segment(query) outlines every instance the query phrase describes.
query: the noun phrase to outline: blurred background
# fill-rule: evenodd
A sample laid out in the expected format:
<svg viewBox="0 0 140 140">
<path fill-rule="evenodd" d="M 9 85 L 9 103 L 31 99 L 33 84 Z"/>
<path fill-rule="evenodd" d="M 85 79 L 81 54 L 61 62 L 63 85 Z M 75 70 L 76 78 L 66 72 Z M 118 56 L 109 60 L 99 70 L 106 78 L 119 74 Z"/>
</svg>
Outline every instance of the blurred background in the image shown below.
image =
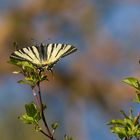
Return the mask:
<svg viewBox="0 0 140 140">
<path fill-rule="evenodd" d="M 140 66 L 138 62 L 140 59 L 140 0 L 55 0 L 0 0 L 0 139 L 3 140 L 32 140 L 43 140 L 47 138 L 38 133 L 34 132 L 33 127 L 24 124 L 17 119 L 18 116 L 25 112 L 24 108 L 24 104 L 33 100 L 31 90 L 28 86 L 16 84 L 23 77 L 21 76 L 11 74 L 17 68 L 7 63 L 10 54 L 14 51 L 13 42 L 16 41 L 20 48 L 32 45 L 37 42 L 50 43 L 66 43 L 74 45 L 78 48 L 77 52 L 65 58 L 55 66 L 55 78 L 49 77 L 50 82 L 42 83 L 43 100 L 47 104 L 48 108 L 46 113 L 46 117 L 50 124 L 56 120 L 60 125 L 56 133 L 57 140 L 62 140 L 63 135 L 66 133 L 73 136 L 75 140 L 114 140 L 117 138 L 110 133 L 109 126 L 106 125 L 109 120 L 113 119 L 122 118 L 119 112 L 122 108 L 128 112 L 130 106 L 133 106 L 135 110 L 134 114 L 136 115 L 139 110 L 138 106 L 135 104 L 131 105 L 131 100 L 135 97 L 135 93 L 132 88 L 122 83 L 121 80 L 126 77 L 131 76 L 139 78 L 140 74 Z"/>
</svg>

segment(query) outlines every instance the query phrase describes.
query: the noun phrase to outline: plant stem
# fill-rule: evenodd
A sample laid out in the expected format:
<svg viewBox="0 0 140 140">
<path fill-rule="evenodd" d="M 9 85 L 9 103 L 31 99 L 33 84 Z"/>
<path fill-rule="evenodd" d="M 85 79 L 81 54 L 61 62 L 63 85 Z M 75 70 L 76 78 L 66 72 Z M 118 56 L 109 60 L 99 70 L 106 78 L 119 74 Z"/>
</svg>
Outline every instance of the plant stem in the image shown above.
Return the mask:
<svg viewBox="0 0 140 140">
<path fill-rule="evenodd" d="M 44 113 L 43 104 L 41 95 L 40 82 L 37 83 L 38 89 L 39 98 L 40 102 L 40 106 L 42 118 L 43 121 L 45 126 L 48 133 L 47 135 L 46 135 L 47 134 L 42 131 L 39 131 L 51 139 L 52 140 L 54 140 L 53 136 L 48 126 Z"/>
<path fill-rule="evenodd" d="M 131 137 L 127 138 L 129 137 L 125 137 L 125 140 L 131 140 L 133 138 Z"/>
<path fill-rule="evenodd" d="M 40 106 L 40 101 L 34 88 L 32 88 L 33 96 L 36 104 L 39 109 Z"/>
<path fill-rule="evenodd" d="M 138 114 L 135 120 L 134 125 L 136 126 L 139 122 L 138 121 L 140 117 L 140 115 Z"/>
<path fill-rule="evenodd" d="M 42 130 L 40 130 L 41 133 L 51 139 L 53 138 L 51 137 Z"/>
</svg>

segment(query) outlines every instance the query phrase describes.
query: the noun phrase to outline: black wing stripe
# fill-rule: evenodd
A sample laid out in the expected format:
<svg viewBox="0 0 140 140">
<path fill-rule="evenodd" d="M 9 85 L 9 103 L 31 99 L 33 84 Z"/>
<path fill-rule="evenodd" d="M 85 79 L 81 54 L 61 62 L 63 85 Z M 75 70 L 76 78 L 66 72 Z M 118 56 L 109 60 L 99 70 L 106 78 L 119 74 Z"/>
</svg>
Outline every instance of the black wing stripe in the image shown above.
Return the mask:
<svg viewBox="0 0 140 140">
<path fill-rule="evenodd" d="M 13 53 L 14 54 L 11 54 L 10 58 L 15 59 L 16 59 L 20 60 L 25 61 L 26 59 Z"/>
<path fill-rule="evenodd" d="M 47 60 L 48 55 L 47 52 L 47 46 L 45 44 L 44 49 L 44 60 Z"/>
<path fill-rule="evenodd" d="M 47 59 L 47 46 L 46 46 L 42 44 L 41 43 L 40 50 L 40 51 L 42 55 L 42 59 L 45 60 Z"/>
<path fill-rule="evenodd" d="M 72 46 L 72 47 L 67 50 L 61 57 L 64 57 L 76 51 L 77 49 L 76 48 Z"/>
<path fill-rule="evenodd" d="M 37 50 L 39 55 L 40 61 L 42 58 L 42 54 L 40 49 L 42 49 L 38 46 L 34 46 Z"/>
<path fill-rule="evenodd" d="M 33 49 L 36 55 L 36 56 L 40 62 L 40 55 L 39 51 L 38 46 L 32 46 Z"/>
<path fill-rule="evenodd" d="M 20 50 L 25 54 L 25 55 L 33 60 L 33 59 L 29 54 L 24 51 L 24 48 Z M 28 59 L 27 57 L 26 59 Z"/>
<path fill-rule="evenodd" d="M 17 50 L 19 51 L 16 51 L 11 55 L 19 58 L 21 59 L 25 59 L 24 60 L 26 59 L 23 57 L 23 54 L 21 50 Z M 16 54 L 17 53 L 19 54 Z"/>
<path fill-rule="evenodd" d="M 52 44 L 51 49 L 51 50 L 49 58 L 51 58 L 53 51 L 55 47 L 55 45 L 58 45 L 56 44 Z"/>
<path fill-rule="evenodd" d="M 34 46 L 30 47 L 29 47 L 36 58 L 38 60 L 39 60 L 37 56 L 32 47 Z"/>
<path fill-rule="evenodd" d="M 63 43 L 61 47 L 62 48 L 60 48 L 55 56 L 56 58 L 57 56 L 62 49 L 63 49 L 65 45 Z"/>
<path fill-rule="evenodd" d="M 37 67 L 37 65 L 26 59 L 17 55 L 13 53 L 14 54 L 11 54 L 10 58 L 13 59 L 19 60 L 20 61 L 24 61 L 28 62 Z"/>
<path fill-rule="evenodd" d="M 40 52 L 42 56 L 43 61 L 45 56 L 44 50 L 44 47 L 41 43 L 40 48 Z"/>
<path fill-rule="evenodd" d="M 65 44 L 64 49 L 67 47 L 67 44 Z"/>
</svg>

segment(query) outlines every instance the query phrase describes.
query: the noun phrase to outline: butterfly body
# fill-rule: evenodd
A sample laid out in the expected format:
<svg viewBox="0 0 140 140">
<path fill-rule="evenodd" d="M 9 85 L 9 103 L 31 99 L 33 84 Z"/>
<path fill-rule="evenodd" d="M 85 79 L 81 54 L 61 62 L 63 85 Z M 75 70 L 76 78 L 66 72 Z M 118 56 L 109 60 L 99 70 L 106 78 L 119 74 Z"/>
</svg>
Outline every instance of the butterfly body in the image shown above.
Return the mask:
<svg viewBox="0 0 140 140">
<path fill-rule="evenodd" d="M 34 66 L 35 66 L 40 69 L 44 68 L 45 69 L 50 70 L 61 58 L 66 56 L 72 53 L 77 50 L 74 46 L 67 44 L 59 44 L 53 43 L 55 44 L 49 44 L 45 45 L 41 44 L 37 46 L 26 47 L 19 50 L 16 50 L 15 52 L 11 54 L 10 58 L 15 60 L 26 61 L 30 63 Z"/>
</svg>

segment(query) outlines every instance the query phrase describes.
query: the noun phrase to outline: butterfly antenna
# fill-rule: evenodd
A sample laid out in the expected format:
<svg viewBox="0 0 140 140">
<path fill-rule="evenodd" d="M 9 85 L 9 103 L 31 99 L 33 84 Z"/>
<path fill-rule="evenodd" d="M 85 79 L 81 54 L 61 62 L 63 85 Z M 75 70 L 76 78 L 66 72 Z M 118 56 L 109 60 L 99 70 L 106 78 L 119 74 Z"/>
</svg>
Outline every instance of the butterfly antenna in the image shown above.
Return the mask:
<svg viewBox="0 0 140 140">
<path fill-rule="evenodd" d="M 53 69 L 48 70 L 50 71 L 52 75 L 52 79 L 54 80 L 54 74 Z"/>
<path fill-rule="evenodd" d="M 13 42 L 13 46 L 15 51 L 18 50 L 19 47 L 18 46 L 17 42 Z"/>
</svg>

